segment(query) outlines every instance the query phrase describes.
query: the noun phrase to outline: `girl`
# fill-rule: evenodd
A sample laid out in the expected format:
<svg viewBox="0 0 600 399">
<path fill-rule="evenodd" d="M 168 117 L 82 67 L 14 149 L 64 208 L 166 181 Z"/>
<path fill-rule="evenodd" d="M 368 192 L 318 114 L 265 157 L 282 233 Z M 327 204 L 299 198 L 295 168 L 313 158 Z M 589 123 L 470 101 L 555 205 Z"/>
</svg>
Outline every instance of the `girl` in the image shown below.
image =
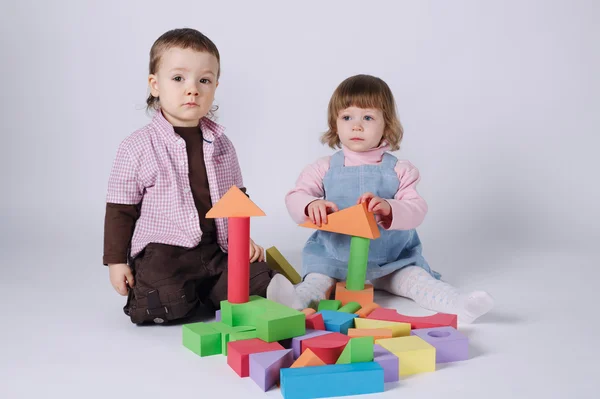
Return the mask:
<svg viewBox="0 0 600 399">
<path fill-rule="evenodd" d="M 128 297 L 124 310 L 133 323 L 139 324 L 150 321 L 157 323 L 179 319 L 191 315 L 200 303 L 219 309 L 221 300 L 227 299 L 227 219 L 207 219 L 205 215 L 233 184 L 246 192 L 234 147 L 224 132 L 224 128 L 210 119 L 214 97 L 220 75 L 220 57 L 218 49 L 209 38 L 194 29 L 175 29 L 165 33 L 155 41 L 150 52 L 148 109 L 154 112 L 152 121 L 126 138 L 119 146 L 109 179 L 106 208 L 103 264 L 108 266 L 111 283 L 117 292 Z M 264 296 L 272 275 L 264 260 L 263 248 L 250 240 L 250 294 Z"/>
<path fill-rule="evenodd" d="M 341 150 L 306 167 L 297 180 L 296 185 L 286 196 L 286 206 L 295 223 L 302 223 L 308 218 L 319 226 L 327 221 L 327 214 L 358 204 L 366 202 L 378 221 L 381 237 L 370 242 L 367 276 L 375 288 L 412 299 L 425 308 L 438 312 L 457 314 L 462 323 L 470 323 L 493 307 L 493 299 L 488 293 L 480 291 L 463 294 L 445 282 L 440 281 L 440 274 L 432 270 L 423 256 L 420 238 L 415 229 L 422 223 L 428 207 L 416 190 L 420 178 L 418 170 L 410 162 L 399 160 L 387 151 L 397 151 L 404 132 L 396 114 L 394 98 L 387 84 L 381 79 L 366 75 L 357 75 L 347 79 L 338 86 L 329 102 L 328 113 L 329 130 L 322 136 L 322 142 Z M 337 281 L 346 279 L 350 248 L 350 236 L 317 230 L 309 238 L 303 250 L 303 282 L 296 287 L 281 276 L 275 276 L 266 296 L 297 309 L 308 307 L 311 302 L 322 300 Z"/>
</svg>

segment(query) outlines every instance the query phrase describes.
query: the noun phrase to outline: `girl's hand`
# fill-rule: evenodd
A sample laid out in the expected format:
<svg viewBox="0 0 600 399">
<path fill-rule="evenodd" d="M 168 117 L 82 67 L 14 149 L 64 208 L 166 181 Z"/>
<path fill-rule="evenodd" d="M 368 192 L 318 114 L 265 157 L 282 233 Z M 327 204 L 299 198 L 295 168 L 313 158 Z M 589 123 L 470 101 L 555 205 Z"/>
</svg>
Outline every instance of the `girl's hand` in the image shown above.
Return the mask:
<svg viewBox="0 0 600 399">
<path fill-rule="evenodd" d="M 366 202 L 368 206 L 367 205 L 367 210 L 377 215 L 380 215 L 384 217 L 389 217 L 392 211 L 391 207 L 388 201 L 377 196 L 369 192 L 362 195 L 358 198 L 357 204 L 360 204 Z"/>
<path fill-rule="evenodd" d="M 127 264 L 122 263 L 120 264 L 109 264 L 109 276 L 111 284 L 120 295 L 127 296 L 129 288 L 134 287 L 134 278 L 130 268 Z"/>
<path fill-rule="evenodd" d="M 338 211 L 338 208 L 336 204 L 332 202 L 323 200 L 316 200 L 307 205 L 307 214 L 309 219 L 320 228 L 322 223 L 327 224 L 327 214 Z M 329 209 L 332 212 L 328 212 Z"/>
<path fill-rule="evenodd" d="M 264 248 L 258 245 L 251 239 L 250 242 L 250 263 L 253 263 L 257 261 L 262 262 L 265 260 L 264 253 Z"/>
</svg>

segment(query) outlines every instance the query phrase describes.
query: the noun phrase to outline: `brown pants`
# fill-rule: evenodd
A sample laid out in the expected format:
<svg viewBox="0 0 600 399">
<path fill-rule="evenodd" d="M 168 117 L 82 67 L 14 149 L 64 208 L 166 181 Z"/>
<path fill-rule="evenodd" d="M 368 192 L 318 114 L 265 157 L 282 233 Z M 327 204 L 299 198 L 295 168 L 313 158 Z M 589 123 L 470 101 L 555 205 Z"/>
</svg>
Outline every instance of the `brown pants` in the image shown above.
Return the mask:
<svg viewBox="0 0 600 399">
<path fill-rule="evenodd" d="M 133 323 L 140 324 L 147 322 L 160 323 L 177 320 L 193 315 L 199 306 L 205 306 L 215 309 L 220 309 L 220 302 L 227 299 L 228 271 L 227 272 L 228 256 L 216 243 L 202 244 L 192 249 L 163 244 L 151 243 L 131 262 L 135 283 L 133 289 L 130 289 L 127 302 L 123 309 Z M 250 265 L 249 295 L 265 296 L 267 286 L 275 273 L 267 266 L 266 262 L 255 262 Z"/>
</svg>

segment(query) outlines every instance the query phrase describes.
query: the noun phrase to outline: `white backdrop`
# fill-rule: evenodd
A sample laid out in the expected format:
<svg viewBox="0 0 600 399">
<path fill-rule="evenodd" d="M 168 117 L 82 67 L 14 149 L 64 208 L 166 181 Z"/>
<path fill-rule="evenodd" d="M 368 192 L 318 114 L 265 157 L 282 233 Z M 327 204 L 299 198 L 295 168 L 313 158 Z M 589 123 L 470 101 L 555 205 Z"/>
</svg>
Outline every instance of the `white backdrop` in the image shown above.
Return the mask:
<svg viewBox="0 0 600 399">
<path fill-rule="evenodd" d="M 297 227 L 288 216 L 283 199 L 305 164 L 333 152 L 318 141 L 326 126 L 326 107 L 333 90 L 345 77 L 360 73 L 374 74 L 389 83 L 395 95 L 406 136 L 396 156 L 412 161 L 422 174 L 419 190 L 431 209 L 419 230 L 429 262 L 449 280 L 488 283 L 510 266 L 528 267 L 532 276 L 544 276 L 546 265 L 559 257 L 567 263 L 585 252 L 596 266 L 600 236 L 598 136 L 600 124 L 600 13 L 597 1 L 370 1 L 235 2 L 227 1 L 3 1 L 0 17 L 2 95 L 0 127 L 3 139 L 0 154 L 0 242 L 3 296 L 22 281 L 37 293 L 55 292 L 52 298 L 63 302 L 65 312 L 72 300 L 71 291 L 83 285 L 119 325 L 127 323 L 119 309 L 123 300 L 112 291 L 105 268 L 101 264 L 104 209 L 108 176 L 119 142 L 149 120 L 143 108 L 147 94 L 148 52 L 154 40 L 165 31 L 179 26 L 199 29 L 215 42 L 222 55 L 222 77 L 217 91 L 218 117 L 236 147 L 250 196 L 269 216 L 252 220 L 252 237 L 266 248 L 274 244 L 297 264 L 299 251 L 311 231 Z M 543 262 L 512 261 L 509 254 L 518 251 L 542 256 Z M 589 274 L 576 275 L 577 283 L 587 281 Z M 599 269 L 590 266 L 589 271 L 597 278 Z M 48 278 L 64 282 L 47 286 Z"/>
</svg>

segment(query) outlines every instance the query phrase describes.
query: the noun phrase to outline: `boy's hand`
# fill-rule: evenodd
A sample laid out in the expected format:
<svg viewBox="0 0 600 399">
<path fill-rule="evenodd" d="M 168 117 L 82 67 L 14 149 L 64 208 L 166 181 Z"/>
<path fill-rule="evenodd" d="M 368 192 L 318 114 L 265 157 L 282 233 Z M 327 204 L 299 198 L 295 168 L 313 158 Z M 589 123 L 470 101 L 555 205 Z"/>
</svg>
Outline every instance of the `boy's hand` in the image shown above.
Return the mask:
<svg viewBox="0 0 600 399">
<path fill-rule="evenodd" d="M 360 196 L 357 202 L 359 204 L 366 202 L 368 206 L 367 205 L 367 210 L 377 215 L 380 215 L 384 217 L 389 217 L 392 211 L 391 207 L 388 201 L 377 196 L 372 193 L 368 192 Z"/>
<path fill-rule="evenodd" d="M 322 200 L 316 200 L 307 205 L 307 215 L 310 220 L 320 228 L 322 223 L 327 224 L 327 214 L 330 213 L 335 212 L 339 210 L 336 204 L 330 201 Z"/>
<path fill-rule="evenodd" d="M 264 248 L 258 245 L 251 239 L 250 242 L 250 263 L 253 263 L 257 261 L 262 262 L 265 260 L 264 253 Z"/>
<path fill-rule="evenodd" d="M 130 268 L 127 264 L 122 263 L 120 264 L 109 264 L 109 273 L 110 281 L 115 290 L 121 295 L 126 296 L 128 293 L 129 288 L 134 287 L 134 278 Z"/>
</svg>

